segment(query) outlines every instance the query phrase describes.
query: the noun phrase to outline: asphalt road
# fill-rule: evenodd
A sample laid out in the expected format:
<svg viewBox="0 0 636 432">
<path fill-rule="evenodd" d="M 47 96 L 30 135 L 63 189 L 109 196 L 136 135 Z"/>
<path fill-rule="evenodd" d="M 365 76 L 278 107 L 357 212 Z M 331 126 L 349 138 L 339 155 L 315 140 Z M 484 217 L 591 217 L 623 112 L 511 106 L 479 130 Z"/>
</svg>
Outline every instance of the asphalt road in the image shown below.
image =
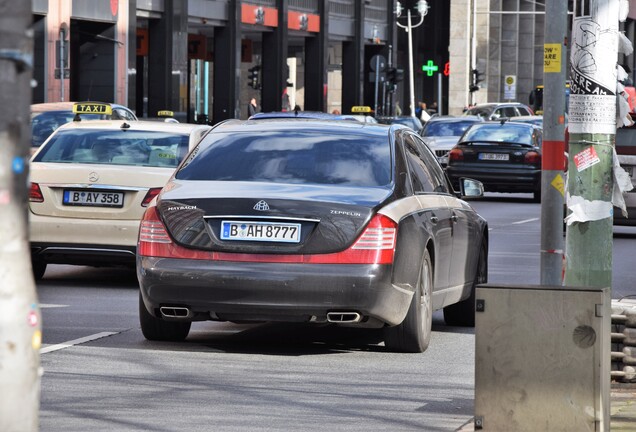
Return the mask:
<svg viewBox="0 0 636 432">
<path fill-rule="evenodd" d="M 377 334 L 368 331 L 277 325 L 242 325 L 208 322 L 195 324 L 186 343 L 152 343 L 143 338 L 137 320 L 137 287 L 134 271 L 64 266 L 51 266 L 37 288 L 43 316 L 42 390 L 40 415 L 41 431 L 314 431 L 365 431 L 384 430 L 407 431 L 455 431 L 472 421 L 474 394 L 474 329 L 445 327 L 439 311 L 435 316 L 430 348 L 423 354 L 399 354 L 387 352 Z M 540 206 L 529 201 L 530 195 L 493 195 L 472 204 L 490 222 L 489 280 L 494 283 L 535 284 L 539 281 Z M 636 238 L 636 228 L 615 228 L 613 296 L 636 295 L 636 289 L 630 283 L 636 276 L 632 255 Z"/>
</svg>

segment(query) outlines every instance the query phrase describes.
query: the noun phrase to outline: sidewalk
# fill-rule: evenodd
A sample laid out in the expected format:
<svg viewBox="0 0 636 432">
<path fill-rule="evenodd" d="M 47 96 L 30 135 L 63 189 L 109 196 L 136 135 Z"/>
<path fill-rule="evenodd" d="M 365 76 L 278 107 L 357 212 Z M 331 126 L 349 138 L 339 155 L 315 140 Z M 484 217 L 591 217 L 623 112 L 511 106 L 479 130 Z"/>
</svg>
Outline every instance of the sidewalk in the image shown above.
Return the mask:
<svg viewBox="0 0 636 432">
<path fill-rule="evenodd" d="M 610 428 L 611 432 L 636 432 L 636 384 L 628 384 L 612 383 L 611 394 L 610 413 L 611 417 Z M 455 432 L 475 432 L 474 424 L 472 422 L 460 428 Z"/>
</svg>

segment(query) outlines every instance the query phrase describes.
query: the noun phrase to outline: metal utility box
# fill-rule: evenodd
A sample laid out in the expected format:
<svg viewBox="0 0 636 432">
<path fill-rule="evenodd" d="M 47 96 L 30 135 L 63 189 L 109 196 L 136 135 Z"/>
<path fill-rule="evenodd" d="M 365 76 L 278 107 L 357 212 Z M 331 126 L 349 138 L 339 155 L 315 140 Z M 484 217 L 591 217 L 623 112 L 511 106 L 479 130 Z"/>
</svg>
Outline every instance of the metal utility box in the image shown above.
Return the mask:
<svg viewBox="0 0 636 432">
<path fill-rule="evenodd" d="M 610 431 L 610 382 L 611 300 L 609 288 L 530 286 L 514 286 L 486 284 L 476 288 L 475 367 L 475 430 L 505 432 L 568 431 Z"/>
</svg>

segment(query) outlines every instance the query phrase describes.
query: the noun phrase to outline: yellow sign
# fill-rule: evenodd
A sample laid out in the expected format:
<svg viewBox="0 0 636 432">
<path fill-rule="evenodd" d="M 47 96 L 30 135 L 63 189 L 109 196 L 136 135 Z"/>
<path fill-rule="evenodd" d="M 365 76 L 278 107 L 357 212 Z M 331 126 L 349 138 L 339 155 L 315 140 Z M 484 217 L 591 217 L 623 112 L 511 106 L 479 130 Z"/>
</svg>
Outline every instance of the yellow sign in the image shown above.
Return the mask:
<svg viewBox="0 0 636 432">
<path fill-rule="evenodd" d="M 372 111 L 371 107 L 367 106 L 354 106 L 351 108 L 351 112 L 354 113 L 368 113 L 372 112 Z"/>
<path fill-rule="evenodd" d="M 562 45 L 558 43 L 545 43 L 544 46 L 544 73 L 560 73 L 561 71 Z"/>
<path fill-rule="evenodd" d="M 73 113 L 78 114 L 93 114 L 108 115 L 112 115 L 112 108 L 109 104 L 97 103 L 83 102 L 81 103 L 75 103 L 73 106 Z"/>
<path fill-rule="evenodd" d="M 552 186 L 560 192 L 562 196 L 564 196 L 565 190 L 565 185 L 564 180 L 561 174 L 557 174 L 551 183 Z"/>
<path fill-rule="evenodd" d="M 515 82 L 515 80 L 513 76 L 507 76 L 505 80 L 507 85 L 513 85 Z"/>
<path fill-rule="evenodd" d="M 165 110 L 160 110 L 157 115 L 159 116 L 157 117 L 174 117 L 174 113 L 173 111 Z"/>
</svg>

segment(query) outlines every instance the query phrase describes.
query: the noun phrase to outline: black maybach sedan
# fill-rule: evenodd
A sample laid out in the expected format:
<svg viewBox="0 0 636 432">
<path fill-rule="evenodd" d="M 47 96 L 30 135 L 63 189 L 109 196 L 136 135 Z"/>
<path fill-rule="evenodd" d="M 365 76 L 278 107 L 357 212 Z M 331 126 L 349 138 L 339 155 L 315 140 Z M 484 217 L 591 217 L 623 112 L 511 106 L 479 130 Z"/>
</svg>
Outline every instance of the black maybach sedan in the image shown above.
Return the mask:
<svg viewBox="0 0 636 432">
<path fill-rule="evenodd" d="M 355 122 L 306 119 L 243 120 L 231 120 L 217 125 L 187 157 L 142 219 L 137 254 L 137 272 L 140 283 L 140 321 L 143 334 L 148 340 L 182 340 L 187 337 L 192 321 L 215 320 L 236 322 L 265 321 L 323 323 L 384 329 L 385 346 L 394 351 L 423 352 L 429 344 L 433 311 L 443 308 L 447 324 L 474 326 L 474 286 L 487 280 L 488 225 L 462 197 L 482 195 L 481 183 L 466 179 L 460 184 L 461 192 L 455 193 L 436 159 L 417 134 L 404 126 L 369 125 Z"/>
</svg>

